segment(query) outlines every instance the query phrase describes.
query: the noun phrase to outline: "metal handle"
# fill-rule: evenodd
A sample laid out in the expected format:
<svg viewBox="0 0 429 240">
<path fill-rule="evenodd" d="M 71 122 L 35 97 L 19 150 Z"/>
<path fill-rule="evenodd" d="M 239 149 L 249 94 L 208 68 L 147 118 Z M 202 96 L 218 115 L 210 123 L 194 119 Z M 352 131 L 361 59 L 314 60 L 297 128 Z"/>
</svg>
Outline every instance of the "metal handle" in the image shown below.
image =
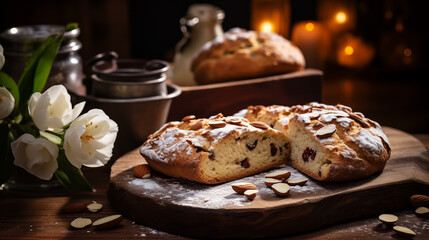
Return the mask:
<svg viewBox="0 0 429 240">
<path fill-rule="evenodd" d="M 92 58 L 89 60 L 88 60 L 86 64 L 89 66 L 93 66 L 94 65 L 98 62 L 103 61 L 108 61 L 112 63 L 112 66 L 116 66 L 116 62 L 119 57 L 117 53 L 113 51 L 109 51 L 111 52 L 100 53 L 96 55 Z"/>
</svg>

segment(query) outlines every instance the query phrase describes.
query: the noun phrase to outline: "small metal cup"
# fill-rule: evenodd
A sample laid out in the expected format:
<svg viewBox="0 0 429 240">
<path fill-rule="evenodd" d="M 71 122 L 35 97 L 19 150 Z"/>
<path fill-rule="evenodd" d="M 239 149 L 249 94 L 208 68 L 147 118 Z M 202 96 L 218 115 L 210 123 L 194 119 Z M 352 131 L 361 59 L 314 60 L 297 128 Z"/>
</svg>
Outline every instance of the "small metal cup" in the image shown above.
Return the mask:
<svg viewBox="0 0 429 240">
<path fill-rule="evenodd" d="M 148 61 L 136 59 L 118 59 L 118 55 L 114 52 L 109 52 L 97 55 L 93 59 L 89 61 L 92 73 L 91 77 L 92 81 L 92 95 L 98 97 L 122 99 L 136 98 L 156 96 L 165 96 L 167 93 L 166 76 L 169 66 L 167 62 L 159 60 L 152 60 Z"/>
</svg>

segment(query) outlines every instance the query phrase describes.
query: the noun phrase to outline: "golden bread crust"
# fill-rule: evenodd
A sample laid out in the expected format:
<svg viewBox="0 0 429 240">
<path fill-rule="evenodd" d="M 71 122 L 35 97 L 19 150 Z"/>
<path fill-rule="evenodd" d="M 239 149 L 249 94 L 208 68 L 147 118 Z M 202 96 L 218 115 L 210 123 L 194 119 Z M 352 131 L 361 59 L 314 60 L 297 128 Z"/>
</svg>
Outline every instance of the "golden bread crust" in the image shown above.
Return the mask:
<svg viewBox="0 0 429 240">
<path fill-rule="evenodd" d="M 268 127 L 264 129 L 250 123 L 247 119 L 234 117 L 224 117 L 220 114 L 209 119 L 197 119 L 193 116 L 186 117 L 180 122 L 171 122 L 166 124 L 159 130 L 150 136 L 141 148 L 140 153 L 152 168 L 171 177 L 180 178 L 207 184 L 214 184 L 233 180 L 258 173 L 286 163 L 286 159 L 289 154 L 288 149 L 288 139 L 280 132 Z M 255 153 L 263 150 L 264 141 L 269 141 L 275 144 L 275 154 Z"/>
<path fill-rule="evenodd" d="M 266 76 L 296 71 L 304 69 L 305 65 L 305 61 L 302 53 L 299 49 L 286 39 L 274 33 L 267 33 L 252 31 L 247 31 L 243 29 L 234 28 L 224 34 L 224 36 L 219 37 L 207 43 L 202 48 L 192 62 L 191 67 L 195 81 L 199 84 L 206 84 L 222 82 L 241 79 L 246 79 Z"/>
</svg>

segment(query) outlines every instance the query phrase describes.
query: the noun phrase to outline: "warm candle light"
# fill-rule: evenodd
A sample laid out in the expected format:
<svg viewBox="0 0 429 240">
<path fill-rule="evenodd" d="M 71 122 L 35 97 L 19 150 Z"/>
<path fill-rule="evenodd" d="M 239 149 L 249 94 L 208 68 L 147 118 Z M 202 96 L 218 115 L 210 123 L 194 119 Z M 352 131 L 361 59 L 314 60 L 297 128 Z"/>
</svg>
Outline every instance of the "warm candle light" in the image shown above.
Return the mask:
<svg viewBox="0 0 429 240">
<path fill-rule="evenodd" d="M 266 21 L 262 23 L 260 28 L 259 31 L 270 33 L 273 32 L 273 24 L 271 22 L 267 21 Z"/>
<path fill-rule="evenodd" d="M 370 45 L 364 42 L 364 40 L 358 37 L 348 34 L 340 40 L 340 45 L 337 51 L 337 58 L 338 64 L 343 66 L 350 67 L 354 67 L 359 68 L 364 67 L 369 64 L 372 60 L 374 56 L 375 52 L 374 48 Z"/>
<path fill-rule="evenodd" d="M 338 12 L 337 13 L 335 16 L 335 19 L 337 23 L 341 24 L 345 23 L 347 19 L 347 15 L 342 11 Z"/>
<path fill-rule="evenodd" d="M 314 24 L 310 22 L 305 25 L 305 29 L 308 31 L 313 31 L 314 29 Z"/>
<path fill-rule="evenodd" d="M 299 22 L 293 27 L 292 34 L 292 41 L 300 48 L 304 55 L 306 62 L 306 68 L 318 68 L 320 69 L 324 67 L 324 62 L 329 52 L 330 45 L 329 34 L 322 24 L 318 22 L 314 21 L 308 22 L 308 21 Z"/>
<path fill-rule="evenodd" d="M 276 33 L 284 37 L 288 38 L 289 33 L 290 21 L 290 0 L 251 0 L 251 29 L 258 31 L 272 33 Z"/>
<path fill-rule="evenodd" d="M 354 29 L 356 23 L 356 19 L 357 11 L 356 1 L 332 0 L 318 0 L 318 17 L 325 25 L 331 32 L 331 34 L 336 35 L 349 30 Z"/>
<path fill-rule="evenodd" d="M 352 46 L 349 45 L 345 47 L 344 50 L 345 54 L 348 55 L 352 55 L 354 52 L 354 50 Z"/>
</svg>

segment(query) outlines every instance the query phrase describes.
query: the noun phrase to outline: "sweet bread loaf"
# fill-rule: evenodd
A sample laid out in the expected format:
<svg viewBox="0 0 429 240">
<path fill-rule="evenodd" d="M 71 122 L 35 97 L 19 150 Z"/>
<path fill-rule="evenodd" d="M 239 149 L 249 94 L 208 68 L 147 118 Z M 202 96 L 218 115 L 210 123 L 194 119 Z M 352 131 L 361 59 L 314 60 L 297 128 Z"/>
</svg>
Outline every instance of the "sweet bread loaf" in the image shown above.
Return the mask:
<svg viewBox="0 0 429 240">
<path fill-rule="evenodd" d="M 195 81 L 199 84 L 206 84 L 222 82 L 233 80 L 254 78 L 302 70 L 305 66 L 305 61 L 302 53 L 299 49 L 286 39 L 279 35 L 272 33 L 268 33 L 253 31 L 248 31 L 238 28 L 233 28 L 221 36 L 205 44 L 196 55 L 191 64 L 191 70 L 194 75 Z"/>
<path fill-rule="evenodd" d="M 343 181 L 364 178 L 383 170 L 391 151 L 388 140 L 378 123 L 367 118 L 361 113 L 355 112 L 349 107 L 339 104 L 335 106 L 315 103 L 290 107 L 280 106 L 249 106 L 244 116 L 251 121 L 262 121 L 283 132 L 290 140 L 291 152 L 288 162 L 293 167 L 314 179 L 326 181 Z"/>
<path fill-rule="evenodd" d="M 152 168 L 171 177 L 180 178 L 202 183 L 213 184 L 229 181 L 251 175 L 286 163 L 286 159 L 289 155 L 289 142 L 285 134 L 271 128 L 265 124 L 256 122 L 250 123 L 247 119 L 235 117 L 225 117 L 221 114 L 207 119 L 197 119 L 193 116 L 185 117 L 181 122 L 177 121 L 167 123 L 159 130 L 150 136 L 140 149 L 141 154 Z"/>
</svg>

